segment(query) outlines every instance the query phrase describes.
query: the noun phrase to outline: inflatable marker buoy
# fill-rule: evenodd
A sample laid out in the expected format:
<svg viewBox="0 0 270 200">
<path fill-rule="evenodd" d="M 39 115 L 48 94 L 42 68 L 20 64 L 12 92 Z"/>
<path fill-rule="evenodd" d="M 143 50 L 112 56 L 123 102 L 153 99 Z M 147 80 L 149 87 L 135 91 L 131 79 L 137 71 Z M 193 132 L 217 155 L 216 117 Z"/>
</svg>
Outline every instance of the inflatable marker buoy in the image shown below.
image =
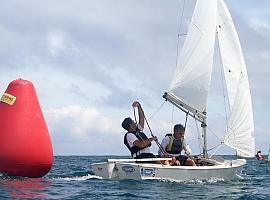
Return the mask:
<svg viewBox="0 0 270 200">
<path fill-rule="evenodd" d="M 33 84 L 30 81 L 19 79 L 11 82 L 5 92 L 2 96 L 0 102 L 0 172 L 8 175 L 15 176 L 32 177 L 30 178 L 42 177 L 50 171 L 53 161 L 53 152 L 50 138 L 48 130 L 39 104 Z"/>
</svg>

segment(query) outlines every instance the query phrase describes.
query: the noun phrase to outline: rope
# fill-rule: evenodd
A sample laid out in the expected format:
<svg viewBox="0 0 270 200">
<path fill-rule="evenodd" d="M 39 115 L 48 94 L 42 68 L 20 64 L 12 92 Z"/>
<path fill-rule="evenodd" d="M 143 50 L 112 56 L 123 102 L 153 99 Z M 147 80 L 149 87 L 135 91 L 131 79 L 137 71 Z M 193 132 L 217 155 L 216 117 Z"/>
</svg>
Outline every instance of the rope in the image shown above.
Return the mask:
<svg viewBox="0 0 270 200">
<path fill-rule="evenodd" d="M 180 14 L 181 14 L 181 17 L 178 18 L 180 18 L 180 23 L 178 33 L 177 47 L 176 58 L 176 65 L 177 67 L 178 63 L 179 50 L 180 36 L 183 34 L 180 34 L 180 33 L 182 26 L 183 17 L 185 6 L 185 0 L 184 1 L 181 13 L 179 14 L 180 17 Z"/>
<path fill-rule="evenodd" d="M 161 145 L 157 140 L 154 140 L 156 143 L 159 149 L 163 155 L 166 155 L 167 153 Z M 146 118 L 143 110 L 141 108 L 142 114 L 143 112 L 144 119 L 146 122 L 152 137 L 156 137 L 154 136 L 149 124 L 147 119 Z M 134 116 L 136 122 L 137 124 L 135 109 L 133 106 Z M 142 141 L 146 144 L 143 139 Z"/>
<path fill-rule="evenodd" d="M 215 136 L 216 136 L 217 139 L 221 141 L 223 140 L 217 135 L 207 126 L 207 130 L 213 134 Z"/>
<path fill-rule="evenodd" d="M 148 118 L 149 120 L 157 114 L 161 109 L 165 103 L 167 101 L 163 101 L 163 102 L 155 112 Z"/>
<path fill-rule="evenodd" d="M 143 110 L 141 108 L 141 110 L 143 113 L 144 118 L 148 127 L 152 137 L 156 137 L 154 136 L 149 124 L 147 119 L 146 118 Z M 164 156 L 166 153 L 166 152 L 161 145 L 157 140 L 154 140 L 156 143 L 159 149 L 162 153 Z"/>
<path fill-rule="evenodd" d="M 225 77 L 224 70 L 222 70 L 222 65 L 221 61 L 222 59 L 220 53 L 219 54 L 219 60 L 218 58 L 220 69 L 219 67 L 220 71 L 220 75 L 222 80 L 221 79 L 221 83 L 223 98 L 224 109 L 225 115 L 226 127 L 226 131 L 228 131 L 228 113 L 226 105 L 226 97 L 225 93 L 226 95 L 225 89 L 226 91 L 225 86 Z M 220 52 L 220 47 L 218 44 L 218 52 Z M 218 32 L 217 33 L 218 35 Z"/>
<path fill-rule="evenodd" d="M 137 123 L 136 115 L 135 108 L 135 107 L 133 107 L 133 112 L 136 125 Z"/>
<path fill-rule="evenodd" d="M 163 147 L 161 145 L 157 140 L 154 140 L 156 143 L 159 149 L 163 155 L 167 154 Z M 148 127 L 152 137 L 156 137 L 153 135 L 153 133 L 148 122 L 148 121 L 145 116 L 144 113 L 143 113 L 145 121 L 146 121 Z"/>
<path fill-rule="evenodd" d="M 195 122 L 198 135 L 199 145 L 199 149 L 202 149 L 202 145 L 203 147 L 202 142 L 202 138 L 200 137 L 200 133 L 197 121 L 195 118 Z M 216 148 L 222 145 L 223 143 L 222 141 L 221 143 L 211 148 L 207 149 L 207 151 L 211 151 Z M 215 134 L 214 133 L 214 132 L 207 127 L 208 130 L 220 140 L 222 140 Z M 215 155 L 215 153 L 218 149 L 211 155 L 211 157 L 214 153 Z M 200 155 L 203 153 L 198 154 Z"/>
<path fill-rule="evenodd" d="M 202 153 L 203 146 L 202 143 L 201 133 L 198 126 L 197 120 L 194 118 L 195 122 L 198 135 L 199 144 L 199 148 Z"/>
<path fill-rule="evenodd" d="M 210 149 L 206 150 L 209 151 L 210 151 L 216 148 L 217 148 L 216 151 L 214 151 L 210 157 L 211 157 L 216 153 L 223 143 L 221 141 L 221 143 L 215 146 Z M 218 147 L 219 147 L 219 148 L 218 149 Z"/>
<path fill-rule="evenodd" d="M 138 135 L 136 135 L 141 138 L 141 141 L 143 141 L 143 142 L 146 145 L 146 142 L 143 140 L 143 138 Z M 163 149 L 163 151 L 161 151 L 164 156 L 166 152 L 164 151 L 164 149 L 162 148 L 162 145 L 161 148 Z M 156 161 L 163 165 L 163 163 L 161 161 Z M 158 156 L 153 154 L 155 156 L 155 158 L 159 158 L 157 157 Z M 163 151 L 164 151 L 164 152 Z"/>
<path fill-rule="evenodd" d="M 166 101 L 163 101 L 162 103 L 154 113 L 148 118 L 149 120 L 157 114 L 161 109 L 164 105 Z M 163 155 L 168 155 L 168 154 L 161 145 L 158 141 L 155 141 L 159 149 Z M 145 113 L 143 113 L 145 120 L 152 136 L 153 138 L 154 136 L 147 120 L 144 114 Z M 135 113 L 135 110 L 133 107 L 134 111 Z"/>
<path fill-rule="evenodd" d="M 172 105 L 172 109 L 171 122 L 171 133 L 173 133 L 173 129 L 174 119 L 174 107 L 175 109 L 174 105 Z"/>
</svg>

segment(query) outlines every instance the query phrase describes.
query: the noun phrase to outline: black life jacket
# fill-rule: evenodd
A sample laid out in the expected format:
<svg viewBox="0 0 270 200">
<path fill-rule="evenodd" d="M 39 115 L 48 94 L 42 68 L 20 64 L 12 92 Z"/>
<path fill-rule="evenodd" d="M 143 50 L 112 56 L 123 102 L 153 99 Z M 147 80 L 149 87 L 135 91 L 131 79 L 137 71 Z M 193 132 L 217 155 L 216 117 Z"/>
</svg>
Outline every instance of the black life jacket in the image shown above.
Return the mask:
<svg viewBox="0 0 270 200">
<path fill-rule="evenodd" d="M 183 148 L 183 143 L 184 139 L 183 138 L 179 139 L 175 139 L 172 135 L 173 134 L 167 134 L 166 136 L 170 137 L 169 138 L 169 143 L 166 148 L 166 152 L 170 153 L 171 154 L 180 154 Z"/>
<path fill-rule="evenodd" d="M 127 147 L 131 153 L 131 156 L 133 156 L 133 154 L 136 154 L 137 157 L 137 152 L 138 152 L 143 149 L 147 147 L 150 147 L 151 146 L 151 142 L 148 146 L 141 148 L 140 148 L 134 145 L 131 148 L 129 145 L 127 139 L 127 134 L 130 133 L 134 134 L 140 141 L 147 140 L 148 138 L 141 130 L 137 128 L 137 130 L 136 131 L 128 132 L 125 134 L 124 139 L 124 143 Z"/>
</svg>

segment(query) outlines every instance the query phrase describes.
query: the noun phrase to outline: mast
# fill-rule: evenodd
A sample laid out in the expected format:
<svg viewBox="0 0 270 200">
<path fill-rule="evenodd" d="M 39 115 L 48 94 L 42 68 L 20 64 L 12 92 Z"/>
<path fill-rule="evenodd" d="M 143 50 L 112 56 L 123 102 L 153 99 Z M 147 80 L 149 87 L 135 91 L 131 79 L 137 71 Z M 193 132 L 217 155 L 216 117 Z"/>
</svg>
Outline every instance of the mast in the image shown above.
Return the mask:
<svg viewBox="0 0 270 200">
<path fill-rule="evenodd" d="M 204 144 L 203 147 L 203 156 L 204 158 L 208 158 L 207 147 L 207 136 L 206 127 L 207 127 L 206 123 L 206 119 L 204 119 L 201 125 L 203 133 Z"/>
</svg>

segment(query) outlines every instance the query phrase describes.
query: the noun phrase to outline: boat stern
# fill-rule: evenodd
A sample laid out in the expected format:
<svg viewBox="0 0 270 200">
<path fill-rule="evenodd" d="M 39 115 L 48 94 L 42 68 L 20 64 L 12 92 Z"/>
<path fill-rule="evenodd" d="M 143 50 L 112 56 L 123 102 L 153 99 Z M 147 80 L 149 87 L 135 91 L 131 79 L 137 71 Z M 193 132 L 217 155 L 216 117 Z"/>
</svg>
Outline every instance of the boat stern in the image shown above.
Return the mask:
<svg viewBox="0 0 270 200">
<path fill-rule="evenodd" d="M 100 163 L 95 163 L 90 165 L 91 169 L 92 169 L 94 174 L 97 176 L 102 177 L 104 179 L 108 179 L 117 180 L 119 179 L 118 170 L 114 162 L 104 162 Z"/>
</svg>

